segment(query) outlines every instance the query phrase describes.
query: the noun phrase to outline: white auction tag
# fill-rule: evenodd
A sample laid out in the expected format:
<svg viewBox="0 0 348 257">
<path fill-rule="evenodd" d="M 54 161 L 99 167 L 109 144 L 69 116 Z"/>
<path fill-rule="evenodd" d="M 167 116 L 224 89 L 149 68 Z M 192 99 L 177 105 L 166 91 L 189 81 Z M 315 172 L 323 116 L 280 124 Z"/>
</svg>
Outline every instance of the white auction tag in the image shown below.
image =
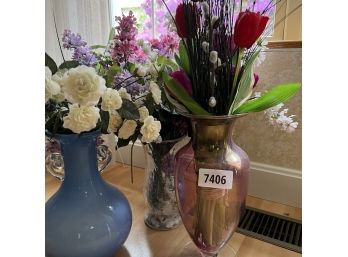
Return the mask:
<svg viewBox="0 0 348 257">
<path fill-rule="evenodd" d="M 222 189 L 232 189 L 233 179 L 233 171 L 229 170 L 222 170 L 208 169 L 200 168 L 199 171 L 198 186 L 201 187 L 219 188 Z"/>
</svg>

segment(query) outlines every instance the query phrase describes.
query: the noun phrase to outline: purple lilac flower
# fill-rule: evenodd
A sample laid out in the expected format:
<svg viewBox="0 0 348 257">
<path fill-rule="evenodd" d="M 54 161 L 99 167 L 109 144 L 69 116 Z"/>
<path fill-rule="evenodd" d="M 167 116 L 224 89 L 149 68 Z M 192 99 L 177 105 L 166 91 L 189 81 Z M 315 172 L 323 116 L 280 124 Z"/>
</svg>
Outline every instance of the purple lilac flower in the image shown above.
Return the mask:
<svg viewBox="0 0 348 257">
<path fill-rule="evenodd" d="M 138 48 L 135 38 L 137 34 L 136 23 L 136 19 L 131 10 L 127 16 L 122 13 L 122 17 L 117 15 L 116 20 L 118 22 L 118 26 L 115 27 L 117 34 L 114 38 L 114 45 L 111 51 L 111 55 L 114 60 L 120 64 L 129 60 L 137 52 Z"/>
<path fill-rule="evenodd" d="M 80 64 L 89 66 L 93 65 L 97 62 L 97 58 L 95 56 L 91 51 L 89 47 L 79 47 L 74 50 L 74 51 L 72 59 L 78 61 Z"/>
<path fill-rule="evenodd" d="M 87 45 L 88 44 L 84 41 L 83 41 L 79 33 L 76 34 L 71 32 L 70 30 L 65 29 L 63 35 L 62 42 L 63 40 L 63 47 L 70 50 L 72 49 L 73 51 L 73 55 L 72 59 L 78 61 L 80 64 L 90 66 L 95 64 L 97 60 L 95 56 Z"/>
<path fill-rule="evenodd" d="M 133 97 L 134 97 L 142 93 L 147 90 L 148 90 L 148 86 L 147 84 L 143 85 L 137 82 L 135 82 L 139 79 L 133 75 L 127 70 L 123 70 L 123 71 L 117 74 L 114 78 L 113 84 L 113 88 L 117 89 L 117 90 L 121 88 L 126 88 L 127 92 Z"/>
<path fill-rule="evenodd" d="M 82 40 L 81 36 L 78 32 L 77 34 L 71 32 L 71 30 L 65 29 L 63 33 L 63 37 L 62 39 L 63 43 L 63 47 L 67 49 L 76 48 L 83 46 L 86 46 L 87 43 L 86 42 Z"/>
</svg>

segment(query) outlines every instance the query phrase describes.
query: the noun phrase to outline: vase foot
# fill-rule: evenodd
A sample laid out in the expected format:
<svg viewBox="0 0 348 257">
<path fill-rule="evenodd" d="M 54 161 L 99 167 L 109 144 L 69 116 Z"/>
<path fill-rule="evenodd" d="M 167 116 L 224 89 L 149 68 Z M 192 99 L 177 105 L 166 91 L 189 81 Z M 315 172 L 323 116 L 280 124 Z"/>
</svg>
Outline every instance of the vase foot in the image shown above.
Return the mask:
<svg viewBox="0 0 348 257">
<path fill-rule="evenodd" d="M 199 250 L 193 242 L 191 241 L 186 244 L 181 251 L 180 251 L 175 255 L 171 257 L 238 257 L 237 253 L 231 246 L 227 244 L 221 249 L 217 255 L 205 255 L 199 251 Z"/>
<path fill-rule="evenodd" d="M 149 214 L 145 217 L 144 222 L 150 229 L 157 230 L 165 231 L 174 229 L 181 225 L 181 219 L 180 215 L 175 216 L 161 215 L 157 215 Z"/>
</svg>

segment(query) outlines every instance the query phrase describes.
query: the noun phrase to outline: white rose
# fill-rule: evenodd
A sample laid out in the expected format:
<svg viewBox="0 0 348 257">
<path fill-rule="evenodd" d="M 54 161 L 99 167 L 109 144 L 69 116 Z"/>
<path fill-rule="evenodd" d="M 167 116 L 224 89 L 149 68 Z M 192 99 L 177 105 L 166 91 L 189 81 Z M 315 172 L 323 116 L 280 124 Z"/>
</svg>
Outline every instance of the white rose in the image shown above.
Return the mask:
<svg viewBox="0 0 348 257">
<path fill-rule="evenodd" d="M 122 87 L 122 88 L 119 89 L 118 92 L 121 97 L 121 98 L 126 99 L 131 101 L 131 96 L 129 93 L 128 94 L 126 89 Z"/>
<path fill-rule="evenodd" d="M 110 112 L 109 117 L 108 131 L 109 133 L 116 132 L 122 124 L 123 121 L 122 118 L 117 111 L 112 111 L 114 112 Z"/>
<path fill-rule="evenodd" d="M 120 109 L 122 105 L 122 99 L 118 91 L 110 88 L 107 88 L 103 96 L 102 97 L 101 109 L 104 111 L 109 111 Z"/>
<path fill-rule="evenodd" d="M 137 126 L 137 125 L 136 121 L 132 120 L 125 120 L 122 125 L 122 126 L 119 130 L 118 137 L 122 139 L 127 139 L 134 134 L 135 130 Z"/>
<path fill-rule="evenodd" d="M 68 70 L 65 74 L 61 82 L 65 97 L 69 102 L 87 106 L 96 105 L 106 89 L 105 81 L 102 77 L 98 76 L 94 68 L 82 65 L 75 68 Z"/>
<path fill-rule="evenodd" d="M 63 117 L 63 127 L 72 130 L 73 132 L 78 134 L 85 131 L 89 131 L 94 128 L 96 127 L 97 122 L 100 117 L 99 110 L 97 107 L 93 106 L 80 106 L 80 108 L 78 104 L 71 104 L 73 105 L 69 105 L 69 112 L 67 116 Z"/>
<path fill-rule="evenodd" d="M 152 82 L 150 82 L 150 90 L 152 94 L 152 96 L 156 104 L 160 104 L 162 103 L 161 96 L 161 91 L 159 87 L 156 83 Z"/>
<path fill-rule="evenodd" d="M 142 126 L 140 130 L 140 132 L 143 136 L 142 135 L 141 141 L 145 143 L 150 143 L 156 140 L 160 135 L 159 133 L 161 129 L 161 124 L 159 121 L 155 121 L 153 116 L 147 116 L 149 117 L 145 118 L 144 123 Z"/>
<path fill-rule="evenodd" d="M 45 70 L 45 104 L 51 98 L 55 97 L 54 96 L 59 94 L 61 90 L 60 86 L 56 81 L 52 80 L 52 74 L 49 68 L 46 65 Z"/>
<path fill-rule="evenodd" d="M 140 122 L 144 122 L 144 119 L 149 116 L 149 112 L 147 108 L 144 106 L 143 106 L 138 109 L 140 116 L 139 120 Z"/>
</svg>

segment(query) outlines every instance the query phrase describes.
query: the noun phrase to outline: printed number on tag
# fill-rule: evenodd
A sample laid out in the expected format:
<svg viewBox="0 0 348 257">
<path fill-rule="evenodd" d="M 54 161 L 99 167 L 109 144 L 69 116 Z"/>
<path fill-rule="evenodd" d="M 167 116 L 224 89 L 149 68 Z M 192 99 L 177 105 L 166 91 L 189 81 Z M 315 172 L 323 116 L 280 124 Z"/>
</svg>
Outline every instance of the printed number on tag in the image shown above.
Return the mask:
<svg viewBox="0 0 348 257">
<path fill-rule="evenodd" d="M 227 170 L 219 170 L 209 169 L 199 168 L 199 173 L 198 186 L 203 187 L 219 188 L 224 189 L 232 189 L 233 179 L 233 171 Z"/>
</svg>

